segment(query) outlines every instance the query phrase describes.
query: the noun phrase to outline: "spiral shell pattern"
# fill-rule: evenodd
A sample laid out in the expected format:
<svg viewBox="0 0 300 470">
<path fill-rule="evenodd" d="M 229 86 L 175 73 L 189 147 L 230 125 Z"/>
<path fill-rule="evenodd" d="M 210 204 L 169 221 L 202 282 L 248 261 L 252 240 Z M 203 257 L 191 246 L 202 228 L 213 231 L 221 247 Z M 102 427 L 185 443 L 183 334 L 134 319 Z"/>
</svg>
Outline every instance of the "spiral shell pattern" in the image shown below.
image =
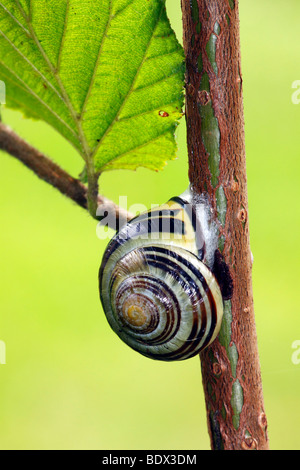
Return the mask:
<svg viewBox="0 0 300 470">
<path fill-rule="evenodd" d="M 197 354 L 214 340 L 220 329 L 223 311 L 223 302 L 220 289 L 214 276 L 200 258 L 204 256 L 203 238 L 198 233 L 198 239 L 194 231 L 193 213 L 183 219 L 183 213 L 186 208 L 184 201 L 175 198 L 155 212 L 144 214 L 134 219 L 112 239 L 105 253 L 99 274 L 100 295 L 104 311 L 111 327 L 125 343 L 145 356 L 159 360 L 170 361 L 187 359 Z M 169 219 L 168 229 L 163 229 L 162 223 L 152 223 L 154 218 Z M 152 236 L 144 237 L 145 233 L 143 227 L 147 228 L 148 236 L 150 231 Z M 182 237 L 175 238 L 179 230 Z"/>
</svg>

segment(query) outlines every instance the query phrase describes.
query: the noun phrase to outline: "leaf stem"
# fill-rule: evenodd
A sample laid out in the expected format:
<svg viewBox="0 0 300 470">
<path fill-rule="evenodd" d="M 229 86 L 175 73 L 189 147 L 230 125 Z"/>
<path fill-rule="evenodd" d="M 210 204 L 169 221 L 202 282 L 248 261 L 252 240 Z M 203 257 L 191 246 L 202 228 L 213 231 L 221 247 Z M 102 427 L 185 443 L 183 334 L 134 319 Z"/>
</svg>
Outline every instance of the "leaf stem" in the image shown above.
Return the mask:
<svg viewBox="0 0 300 470">
<path fill-rule="evenodd" d="M 87 199 L 87 207 L 89 212 L 93 218 L 96 218 L 96 216 L 98 204 L 97 200 L 98 196 L 98 182 L 99 174 L 95 173 L 94 169 L 94 165 L 92 163 L 91 165 L 89 161 L 87 163 L 87 178 L 88 182 Z"/>
</svg>

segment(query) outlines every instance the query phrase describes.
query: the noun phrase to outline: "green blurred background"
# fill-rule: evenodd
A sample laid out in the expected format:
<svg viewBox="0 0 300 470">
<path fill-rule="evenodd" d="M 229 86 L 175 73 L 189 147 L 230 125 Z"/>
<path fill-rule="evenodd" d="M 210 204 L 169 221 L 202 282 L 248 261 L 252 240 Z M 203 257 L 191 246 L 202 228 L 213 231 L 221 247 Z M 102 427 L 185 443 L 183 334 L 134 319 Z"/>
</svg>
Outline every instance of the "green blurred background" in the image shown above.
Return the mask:
<svg viewBox="0 0 300 470">
<path fill-rule="evenodd" d="M 198 358 L 171 364 L 152 361 L 137 354 L 122 343 L 110 329 L 101 310 L 97 287 L 97 273 L 107 241 L 97 239 L 95 222 L 82 210 L 43 182 L 10 156 L 0 153 L 0 206 L 1 220 L 0 243 L 0 339 L 6 342 L 8 364 L 0 366 L 0 449 L 209 449 L 209 444 L 199 362 Z M 300 37 L 299 28 L 300 4 L 298 0 L 254 0 L 240 3 L 242 59 L 244 91 L 251 246 L 254 256 L 253 281 L 258 338 L 271 449 L 300 449 L 300 366 L 292 363 L 292 343 L 300 338 L 299 273 L 300 117 L 300 105 L 292 104 L 292 83 L 300 78 Z M 101 192 L 118 203 L 119 196 L 128 195 L 128 205 L 160 203 L 184 191 L 188 184 L 185 124 L 183 119 L 178 129 L 179 158 L 167 166 L 162 173 L 154 173 L 141 169 L 136 172 L 118 171 L 105 174 L 101 179 Z M 27 121 L 20 113 L 3 109 L 3 120 L 30 142 L 58 162 L 75 176 L 82 170 L 82 161 L 70 145 L 46 124 Z M 169 16 L 180 40 L 182 36 L 180 1 L 167 0 Z"/>
</svg>

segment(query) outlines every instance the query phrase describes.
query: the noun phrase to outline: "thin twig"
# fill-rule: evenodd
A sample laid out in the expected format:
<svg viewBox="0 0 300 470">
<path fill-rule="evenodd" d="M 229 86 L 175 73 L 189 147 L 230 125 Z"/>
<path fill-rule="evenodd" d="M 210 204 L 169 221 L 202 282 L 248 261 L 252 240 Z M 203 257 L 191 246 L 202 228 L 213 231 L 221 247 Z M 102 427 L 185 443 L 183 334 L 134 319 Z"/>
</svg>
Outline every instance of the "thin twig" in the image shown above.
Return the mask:
<svg viewBox="0 0 300 470">
<path fill-rule="evenodd" d="M 55 163 L 48 158 L 21 138 L 12 130 L 7 126 L 0 122 L 0 149 L 16 158 L 34 172 L 37 176 L 57 189 L 63 194 L 72 200 L 81 207 L 88 210 L 87 196 L 88 188 L 79 180 L 73 177 Z M 115 229 L 116 225 L 121 226 L 127 221 L 131 219 L 132 215 L 105 197 L 98 195 L 98 209 L 103 214 L 107 212 L 110 217 L 104 219 L 111 228 Z"/>
</svg>

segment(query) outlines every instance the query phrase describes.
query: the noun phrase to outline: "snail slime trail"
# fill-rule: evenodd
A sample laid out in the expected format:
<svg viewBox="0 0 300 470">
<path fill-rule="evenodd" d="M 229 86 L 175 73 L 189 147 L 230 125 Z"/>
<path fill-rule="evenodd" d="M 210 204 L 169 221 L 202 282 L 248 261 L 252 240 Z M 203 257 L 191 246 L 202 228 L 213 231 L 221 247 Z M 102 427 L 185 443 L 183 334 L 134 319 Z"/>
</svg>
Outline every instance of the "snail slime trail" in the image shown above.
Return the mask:
<svg viewBox="0 0 300 470">
<path fill-rule="evenodd" d="M 170 361 L 187 359 L 196 355 L 214 341 L 219 332 L 223 314 L 223 299 L 221 289 L 213 271 L 218 240 L 218 230 L 212 219 L 211 209 L 205 196 L 195 197 L 190 188 L 180 196 L 172 198 L 165 204 L 153 209 L 134 218 L 117 232 L 106 249 L 99 272 L 99 283 L 100 297 L 105 314 L 111 327 L 126 344 L 143 355 L 156 360 Z"/>
</svg>

